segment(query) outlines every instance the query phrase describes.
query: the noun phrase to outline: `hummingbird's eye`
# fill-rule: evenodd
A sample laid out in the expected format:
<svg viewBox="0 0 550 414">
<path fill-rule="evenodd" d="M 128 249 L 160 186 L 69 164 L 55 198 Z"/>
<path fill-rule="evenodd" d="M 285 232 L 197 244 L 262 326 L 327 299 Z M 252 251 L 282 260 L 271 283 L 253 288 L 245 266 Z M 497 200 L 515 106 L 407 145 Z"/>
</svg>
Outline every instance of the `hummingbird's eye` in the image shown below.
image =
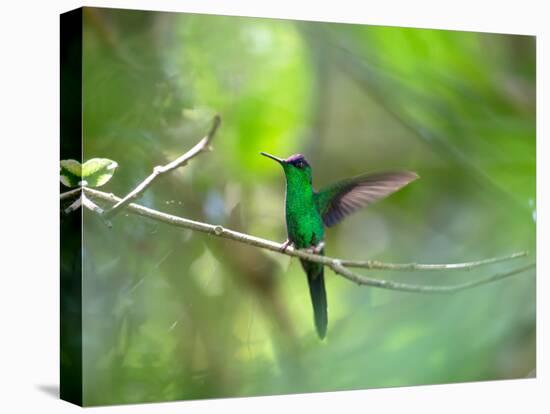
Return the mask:
<svg viewBox="0 0 550 414">
<path fill-rule="evenodd" d="M 301 169 L 302 168 L 305 166 L 304 162 L 302 160 L 298 160 L 300 161 L 297 161 L 295 165 L 296 167 Z"/>
</svg>

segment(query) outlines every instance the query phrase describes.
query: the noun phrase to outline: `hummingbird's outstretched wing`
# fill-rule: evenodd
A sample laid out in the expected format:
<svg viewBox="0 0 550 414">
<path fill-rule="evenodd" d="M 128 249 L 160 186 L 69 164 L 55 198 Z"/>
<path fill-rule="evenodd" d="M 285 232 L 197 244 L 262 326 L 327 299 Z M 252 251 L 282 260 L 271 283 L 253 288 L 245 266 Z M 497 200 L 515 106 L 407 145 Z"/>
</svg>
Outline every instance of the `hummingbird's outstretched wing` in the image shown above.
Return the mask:
<svg viewBox="0 0 550 414">
<path fill-rule="evenodd" d="M 402 171 L 400 172 L 384 172 L 361 176 L 342 181 L 326 188 L 318 192 L 314 195 L 318 208 L 324 223 L 328 227 L 332 226 L 338 223 L 346 216 L 370 204 L 391 194 L 419 177 L 415 172 Z"/>
</svg>

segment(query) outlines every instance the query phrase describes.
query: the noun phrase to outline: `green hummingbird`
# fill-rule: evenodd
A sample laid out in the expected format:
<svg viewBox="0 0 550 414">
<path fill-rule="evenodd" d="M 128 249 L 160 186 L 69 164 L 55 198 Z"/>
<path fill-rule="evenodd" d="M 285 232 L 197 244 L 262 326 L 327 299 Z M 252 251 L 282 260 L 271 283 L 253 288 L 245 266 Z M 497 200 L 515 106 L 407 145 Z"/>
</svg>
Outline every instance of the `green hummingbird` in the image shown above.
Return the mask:
<svg viewBox="0 0 550 414">
<path fill-rule="evenodd" d="M 417 173 L 406 171 L 383 172 L 359 176 L 339 182 L 317 192 L 312 187 L 312 168 L 302 154 L 296 154 L 284 159 L 263 152 L 259 153 L 276 161 L 283 167 L 286 179 L 285 214 L 288 239 L 283 245 L 283 250 L 292 245 L 298 249 L 304 249 L 320 255 L 324 254 L 324 228 L 334 226 L 346 216 L 362 208 L 397 191 L 418 177 Z M 327 301 L 324 280 L 324 265 L 300 259 L 307 276 L 317 334 L 322 340 L 326 335 L 328 321 L 327 310 Z"/>
</svg>

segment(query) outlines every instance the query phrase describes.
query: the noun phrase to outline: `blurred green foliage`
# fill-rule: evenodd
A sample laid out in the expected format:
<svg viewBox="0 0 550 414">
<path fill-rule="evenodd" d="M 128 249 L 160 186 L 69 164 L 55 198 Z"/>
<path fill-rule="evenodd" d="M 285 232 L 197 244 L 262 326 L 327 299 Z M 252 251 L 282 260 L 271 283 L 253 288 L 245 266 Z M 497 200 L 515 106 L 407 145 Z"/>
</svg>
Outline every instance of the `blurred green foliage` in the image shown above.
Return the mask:
<svg viewBox="0 0 550 414">
<path fill-rule="evenodd" d="M 274 240 L 285 240 L 284 183 L 281 169 L 257 154 L 261 150 L 284 156 L 301 151 L 312 161 L 316 188 L 342 178 L 374 170 L 407 168 L 419 172 L 421 179 L 397 194 L 353 216 L 328 232 L 326 254 L 347 258 L 426 262 L 464 261 L 535 249 L 535 45 L 534 37 L 214 16 L 86 8 L 84 14 L 84 158 L 105 157 L 118 161 L 119 170 L 103 189 L 123 196 L 157 166 L 188 150 L 208 129 L 213 114 L 220 113 L 223 120 L 212 151 L 155 184 L 139 202 L 165 212 L 214 223 Z M 396 386 L 525 377 L 535 368 L 535 272 L 453 295 L 427 295 L 376 290 L 357 286 L 327 271 L 329 326 L 327 341 L 320 342 L 315 334 L 305 278 L 297 260 L 120 213 L 109 230 L 95 215 L 84 211 L 83 347 L 84 403 L 91 405 Z M 414 273 L 379 273 L 378 277 L 424 284 L 455 284 L 512 267 L 512 262 L 468 272 Z"/>
</svg>

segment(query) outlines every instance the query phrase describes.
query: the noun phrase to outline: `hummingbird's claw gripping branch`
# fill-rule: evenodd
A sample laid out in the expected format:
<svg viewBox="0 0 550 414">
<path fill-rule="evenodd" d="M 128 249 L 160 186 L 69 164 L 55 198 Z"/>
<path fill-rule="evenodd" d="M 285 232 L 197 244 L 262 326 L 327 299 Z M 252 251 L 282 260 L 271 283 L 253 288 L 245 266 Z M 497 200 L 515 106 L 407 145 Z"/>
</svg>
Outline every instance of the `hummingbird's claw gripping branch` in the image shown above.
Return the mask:
<svg viewBox="0 0 550 414">
<path fill-rule="evenodd" d="M 325 246 L 325 242 L 324 241 L 320 241 L 315 247 L 314 245 L 313 252 L 314 254 L 318 254 L 322 252 Z"/>
<path fill-rule="evenodd" d="M 128 212 L 173 226 L 194 230 L 242 243 L 321 264 L 330 268 L 337 274 L 357 284 L 392 290 L 421 293 L 452 293 L 494 282 L 534 269 L 535 263 L 527 264 L 509 271 L 493 274 L 484 278 L 460 284 L 439 286 L 429 285 L 419 285 L 372 278 L 352 272 L 348 267 L 362 267 L 366 269 L 393 270 L 405 270 L 409 271 L 424 270 L 435 270 L 435 266 L 439 266 L 438 270 L 443 271 L 453 269 L 469 269 L 526 256 L 527 252 L 520 252 L 504 257 L 481 260 L 474 262 L 451 264 L 425 265 L 395 264 L 371 261 L 361 262 L 341 259 L 309 253 L 299 249 L 281 249 L 281 244 L 218 226 L 192 220 L 168 214 L 133 203 L 129 203 L 124 207 Z M 112 204 L 120 203 L 121 199 L 114 195 L 86 187 L 82 189 L 86 196 Z M 65 199 L 70 196 L 65 193 L 61 195 L 61 199 Z M 369 267 L 363 264 L 369 262 Z"/>
<path fill-rule="evenodd" d="M 284 253 L 288 248 L 289 247 L 293 247 L 293 245 L 292 243 L 288 238 L 282 245 L 280 249 L 280 251 Z"/>
<path fill-rule="evenodd" d="M 316 245 L 308 248 L 302 249 L 302 251 L 312 254 L 318 255 L 321 253 L 325 246 L 325 243 L 322 241 Z"/>
<path fill-rule="evenodd" d="M 192 148 L 184 154 L 171 162 L 163 166 L 158 166 L 154 167 L 153 172 L 130 192 L 112 207 L 103 214 L 106 220 L 112 218 L 129 204 L 140 197 L 144 193 L 146 189 L 152 185 L 156 178 L 173 170 L 185 165 L 193 158 L 203 152 L 211 151 L 211 142 L 217 131 L 221 122 L 221 117 L 217 114 L 213 119 L 211 128 L 207 135 L 203 138 Z"/>
</svg>

